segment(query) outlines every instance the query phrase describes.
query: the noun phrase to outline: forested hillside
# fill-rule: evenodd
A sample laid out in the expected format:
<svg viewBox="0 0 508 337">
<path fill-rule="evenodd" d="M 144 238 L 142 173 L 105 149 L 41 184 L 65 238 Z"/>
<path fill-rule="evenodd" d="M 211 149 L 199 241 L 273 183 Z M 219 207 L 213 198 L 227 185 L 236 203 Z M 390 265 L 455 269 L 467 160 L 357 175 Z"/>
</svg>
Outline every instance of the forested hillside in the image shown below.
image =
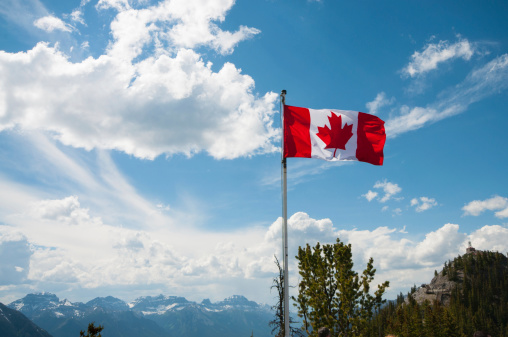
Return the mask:
<svg viewBox="0 0 508 337">
<path fill-rule="evenodd" d="M 451 261 L 446 262 L 442 271 L 436 274 L 432 282 L 434 286 L 423 285 L 419 289 L 415 286 L 407 296 L 399 295 L 396 302 L 390 303 L 378 313 L 372 322 L 371 329 L 369 336 L 384 336 L 391 334 L 402 337 L 455 337 L 472 336 L 477 331 L 482 331 L 493 337 L 508 337 L 508 259 L 505 255 L 495 252 L 473 251 L 469 253 L 458 257 Z M 435 287 L 436 280 L 444 276 L 449 282 L 440 282 L 440 287 Z M 427 298 L 416 296 L 418 292 L 428 294 Z M 434 298 L 431 302 L 428 298 Z"/>
</svg>

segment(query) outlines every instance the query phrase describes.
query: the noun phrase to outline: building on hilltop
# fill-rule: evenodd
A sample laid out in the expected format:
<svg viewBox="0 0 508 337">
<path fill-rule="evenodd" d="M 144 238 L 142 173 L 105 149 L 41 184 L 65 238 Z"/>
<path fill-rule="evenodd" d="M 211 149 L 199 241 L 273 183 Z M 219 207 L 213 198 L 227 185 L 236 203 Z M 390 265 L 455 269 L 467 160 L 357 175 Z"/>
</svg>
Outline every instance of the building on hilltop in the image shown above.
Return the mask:
<svg viewBox="0 0 508 337">
<path fill-rule="evenodd" d="M 466 254 L 472 254 L 476 255 L 476 249 L 473 247 L 472 246 L 470 241 L 468 242 L 469 246 L 470 247 L 466 248 Z"/>
</svg>

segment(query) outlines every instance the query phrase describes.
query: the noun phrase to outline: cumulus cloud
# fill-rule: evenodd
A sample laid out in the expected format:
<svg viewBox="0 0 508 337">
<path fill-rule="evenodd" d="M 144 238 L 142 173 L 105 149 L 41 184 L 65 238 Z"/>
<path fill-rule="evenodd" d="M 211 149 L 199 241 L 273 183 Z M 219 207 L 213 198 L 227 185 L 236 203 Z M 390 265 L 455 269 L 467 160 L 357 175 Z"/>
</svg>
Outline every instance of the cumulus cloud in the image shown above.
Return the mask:
<svg viewBox="0 0 508 337">
<path fill-rule="evenodd" d="M 26 130 L 45 130 L 66 145 L 87 149 L 114 149 L 142 158 L 152 159 L 160 155 L 184 154 L 188 156 L 203 151 L 216 158 L 228 159 L 275 151 L 279 132 L 272 125 L 277 94 L 271 93 L 259 96 L 254 93 L 254 80 L 228 61 L 216 71 L 193 48 L 205 46 L 224 54 L 231 53 L 236 44 L 260 32 L 256 29 L 242 26 L 234 33 L 221 30 L 215 23 L 222 21 L 235 1 L 208 2 L 198 1 L 162 1 L 156 5 L 138 9 L 130 8 L 127 2 L 109 0 L 98 2 L 98 8 L 115 8 L 118 12 L 111 24 L 112 39 L 105 53 L 97 58 L 91 57 L 76 63 L 56 47 L 41 42 L 27 52 L 14 53 L 0 52 L 0 65 L 4 70 L 0 82 L 0 131 L 15 128 Z"/>
<path fill-rule="evenodd" d="M 487 210 L 492 211 L 496 211 L 495 216 L 499 218 L 508 218 L 508 198 L 499 196 L 495 196 L 485 200 L 475 200 L 465 205 L 462 209 L 464 211 L 464 215 L 468 215 L 477 216 Z"/>
<path fill-rule="evenodd" d="M 386 122 L 385 126 L 387 137 L 392 138 L 409 131 L 416 130 L 427 125 L 461 113 L 467 110 L 470 105 L 486 97 L 505 91 L 508 87 L 508 54 L 504 54 L 487 63 L 486 65 L 474 70 L 467 76 L 465 80 L 453 88 L 443 93 L 438 101 L 425 107 L 410 107 L 405 105 L 400 108 L 400 113 L 389 118 Z"/>
<path fill-rule="evenodd" d="M 89 215 L 87 209 L 80 208 L 80 204 L 77 196 L 70 196 L 60 200 L 43 200 L 36 203 L 32 206 L 32 212 L 34 216 L 46 220 L 54 220 L 64 222 L 70 224 L 77 224 L 82 223 L 85 221 L 94 221 Z"/>
<path fill-rule="evenodd" d="M 369 202 L 377 198 L 379 202 L 384 203 L 393 198 L 394 196 L 402 191 L 402 188 L 399 187 L 398 184 L 394 183 L 385 180 L 376 182 L 373 188 L 377 189 L 381 189 L 384 193 L 383 197 L 379 197 L 379 193 L 374 191 L 369 190 L 365 195 L 361 195 L 366 198 Z"/>
<path fill-rule="evenodd" d="M 490 226 L 485 226 L 478 229 L 469 235 L 469 241 L 471 241 L 472 246 L 480 250 L 498 251 L 506 254 L 507 249 L 506 245 L 506 241 L 508 236 L 508 228 L 497 225 Z"/>
<path fill-rule="evenodd" d="M 112 34 L 115 40 L 110 49 L 109 53 L 118 57 L 125 55 L 131 57 L 141 52 L 141 48 L 156 35 L 166 48 L 175 51 L 181 48 L 192 49 L 201 46 L 210 47 L 223 54 L 230 54 L 238 42 L 260 33 L 258 29 L 241 26 L 237 32 L 233 33 L 221 30 L 216 23 L 224 21 L 227 12 L 234 4 L 234 0 L 212 1 L 195 0 L 185 1 L 181 0 L 171 1 L 166 0 L 160 2 L 156 5 L 138 10 L 131 8 L 127 0 L 102 0 L 97 4 L 97 8 L 114 8 L 120 12 L 111 24 Z"/>
<path fill-rule="evenodd" d="M 273 256 L 281 257 L 281 244 L 282 230 L 280 217 L 267 228 L 257 228 L 227 233 L 196 232 L 189 228 L 178 231 L 161 227 L 136 230 L 108 225 L 101 218 L 80 217 L 73 222 L 68 221 L 69 216 L 80 209 L 82 214 L 89 212 L 79 206 L 79 199 L 71 196 L 60 200 L 42 201 L 38 204 L 45 212 L 28 212 L 11 219 L 18 225 L 16 233 L 10 227 L 0 226 L 0 252 L 7 253 L 1 247 L 18 247 L 16 258 L 10 259 L 11 263 L 3 265 L 9 268 L 9 276 L 2 279 L 4 285 L 13 285 L 21 278 L 36 288 L 43 286 L 48 291 L 65 283 L 72 288 L 98 288 L 112 286 L 130 287 L 134 289 L 155 287 L 159 290 L 182 294 L 206 296 L 212 288 L 220 296 L 230 295 L 233 287 L 243 284 L 257 285 L 249 288 L 248 294 L 257 299 L 270 300 L 266 292 L 276 271 Z M 374 258 L 378 272 L 377 281 L 391 280 L 391 297 L 406 290 L 423 277 L 430 277 L 434 269 L 439 269 L 445 261 L 465 252 L 467 240 L 472 241 L 477 249 L 508 250 L 508 229 L 498 226 L 486 226 L 468 235 L 459 231 L 459 225 L 447 224 L 436 230 L 426 234 L 422 240 L 408 239 L 405 234 L 394 228 L 380 227 L 370 230 L 347 230 L 337 228 L 330 219 L 315 219 L 303 212 L 297 212 L 288 219 L 290 280 L 294 285 L 298 282 L 296 254 L 299 246 L 334 243 L 337 237 L 343 242 L 352 244 L 355 268 L 362 269 L 370 257 Z M 44 226 L 30 225 L 42 221 Z M 189 236 L 193 243 L 189 245 Z"/>
<path fill-rule="evenodd" d="M 19 230 L 25 233 L 33 248 L 27 278 L 33 282 L 74 284 L 86 288 L 117 284 L 122 285 L 143 282 L 147 275 L 156 274 L 157 268 L 161 266 L 159 276 L 152 278 L 153 282 L 161 282 L 160 277 L 167 277 L 167 273 L 180 273 L 174 265 L 183 266 L 186 259 L 175 253 L 169 244 L 163 243 L 146 231 L 141 231 L 112 226 L 104 223 L 100 217 L 91 217 L 88 210 L 81 207 L 79 200 L 75 195 L 58 200 L 42 200 L 34 204 L 32 208 L 24 214 L 18 214 L 14 220 Z"/>
<path fill-rule="evenodd" d="M 369 202 L 371 201 L 377 197 L 378 195 L 378 193 L 370 190 L 365 194 L 361 196 L 364 196 Z"/>
<path fill-rule="evenodd" d="M 50 15 L 38 19 L 34 21 L 34 25 L 38 28 L 48 32 L 59 31 L 70 32 L 72 31 L 72 27 L 64 22 L 60 19 L 54 16 Z"/>
<path fill-rule="evenodd" d="M 424 265 L 427 264 L 431 265 L 436 263 L 437 260 L 444 264 L 444 259 L 448 259 L 462 253 L 459 249 L 466 239 L 466 235 L 459 232 L 459 226 L 456 224 L 445 224 L 444 226 L 435 231 L 426 234 L 425 239 L 417 244 L 414 251 L 410 256 Z"/>
<path fill-rule="evenodd" d="M 378 188 L 382 189 L 385 194 L 384 195 L 380 200 L 380 202 L 385 202 L 393 198 L 393 196 L 401 192 L 403 190 L 397 185 L 399 184 L 392 183 L 385 180 L 385 181 L 381 182 L 377 182 L 374 186 L 374 188 Z"/>
<path fill-rule="evenodd" d="M 412 207 L 415 207 L 416 212 L 422 212 L 427 210 L 435 206 L 437 206 L 437 201 L 433 198 L 423 197 L 419 197 L 421 198 L 413 198 L 410 203 Z"/>
<path fill-rule="evenodd" d="M 415 52 L 411 57 L 411 61 L 403 70 L 403 74 L 411 77 L 415 77 L 435 69 L 437 69 L 439 64 L 456 58 L 461 58 L 468 61 L 475 53 L 475 46 L 466 39 L 462 39 L 457 42 L 452 44 L 448 41 L 440 41 L 436 44 L 430 43 L 420 52 Z"/>
</svg>

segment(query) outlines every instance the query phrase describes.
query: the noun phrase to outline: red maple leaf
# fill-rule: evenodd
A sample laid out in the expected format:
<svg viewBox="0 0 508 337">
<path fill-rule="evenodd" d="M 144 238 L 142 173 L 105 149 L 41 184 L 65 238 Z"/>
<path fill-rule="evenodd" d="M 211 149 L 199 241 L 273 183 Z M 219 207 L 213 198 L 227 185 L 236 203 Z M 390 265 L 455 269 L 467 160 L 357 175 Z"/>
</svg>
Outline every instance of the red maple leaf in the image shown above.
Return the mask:
<svg viewBox="0 0 508 337">
<path fill-rule="evenodd" d="M 337 149 L 345 150 L 345 146 L 349 140 L 353 135 L 352 130 L 353 124 L 349 125 L 346 123 L 342 128 L 342 119 L 340 115 L 338 116 L 332 112 L 332 116 L 328 117 L 330 123 L 331 129 L 326 125 L 323 127 L 318 127 L 318 131 L 317 135 L 326 145 L 325 149 L 335 148 L 334 157 Z"/>
</svg>

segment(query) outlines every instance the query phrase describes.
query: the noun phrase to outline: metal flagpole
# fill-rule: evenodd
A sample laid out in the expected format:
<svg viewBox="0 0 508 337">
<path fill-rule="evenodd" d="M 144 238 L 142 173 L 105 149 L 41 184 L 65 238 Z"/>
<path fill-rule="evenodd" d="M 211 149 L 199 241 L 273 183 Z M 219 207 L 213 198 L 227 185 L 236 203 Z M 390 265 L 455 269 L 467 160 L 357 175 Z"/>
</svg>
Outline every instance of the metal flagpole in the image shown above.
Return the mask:
<svg viewBox="0 0 508 337">
<path fill-rule="evenodd" d="M 282 198 L 283 202 L 282 206 L 283 226 L 282 230 L 283 248 L 283 256 L 284 276 L 283 281 L 284 307 L 284 325 L 285 337 L 290 337 L 289 300 L 289 285 L 288 262 L 288 244 L 287 221 L 287 168 L 286 159 L 283 154 L 284 152 L 284 111 L 286 90 L 282 90 L 280 95 L 281 101 L 281 122 L 283 135 L 282 136 L 282 176 Z"/>
</svg>

